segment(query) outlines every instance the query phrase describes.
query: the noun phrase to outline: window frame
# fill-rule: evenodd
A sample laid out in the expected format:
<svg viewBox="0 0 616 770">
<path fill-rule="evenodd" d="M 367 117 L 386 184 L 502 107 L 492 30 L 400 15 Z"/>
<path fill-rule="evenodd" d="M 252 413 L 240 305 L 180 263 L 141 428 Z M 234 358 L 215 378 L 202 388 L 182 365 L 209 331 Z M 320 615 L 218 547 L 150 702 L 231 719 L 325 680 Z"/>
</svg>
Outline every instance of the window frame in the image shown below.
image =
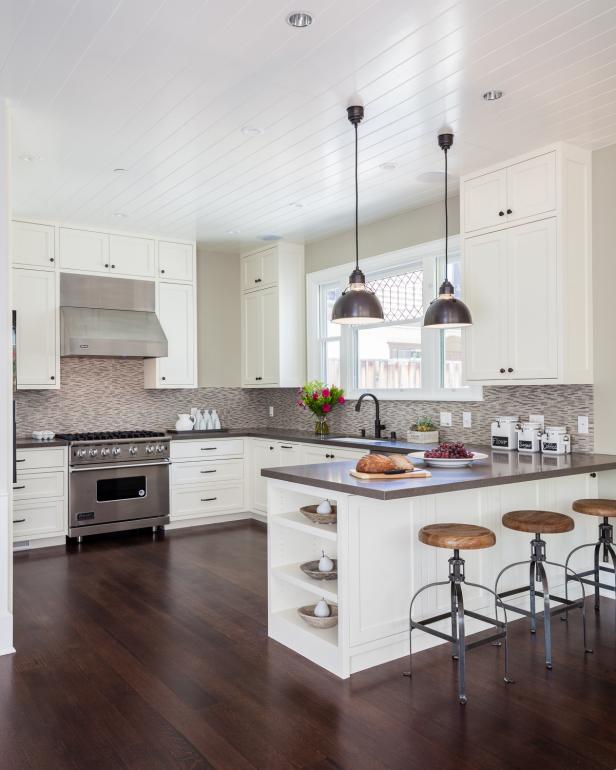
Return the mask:
<svg viewBox="0 0 616 770">
<path fill-rule="evenodd" d="M 442 381 L 443 334 L 441 330 L 422 328 L 422 388 L 374 389 L 374 393 L 382 400 L 445 401 L 483 401 L 483 389 L 481 385 L 469 383 L 459 388 L 443 388 Z M 406 270 L 423 262 L 423 282 L 424 296 L 436 297 L 438 276 L 442 272 L 444 264 L 444 238 L 361 260 L 361 266 L 368 282 L 401 269 Z M 324 341 L 330 337 L 321 337 L 321 289 L 337 284 L 344 288 L 348 280 L 348 275 L 354 267 L 352 262 L 307 274 L 306 278 L 307 316 L 307 351 L 308 379 L 323 379 L 325 368 L 323 363 Z M 348 399 L 352 400 L 358 398 L 362 391 L 357 386 L 355 370 L 357 359 L 357 327 L 341 324 L 340 345 L 340 360 L 341 384 Z M 449 238 L 449 258 L 460 258 L 459 236 Z M 462 333 L 462 345 L 464 349 L 465 329 Z M 392 322 L 393 326 L 402 322 Z"/>
</svg>

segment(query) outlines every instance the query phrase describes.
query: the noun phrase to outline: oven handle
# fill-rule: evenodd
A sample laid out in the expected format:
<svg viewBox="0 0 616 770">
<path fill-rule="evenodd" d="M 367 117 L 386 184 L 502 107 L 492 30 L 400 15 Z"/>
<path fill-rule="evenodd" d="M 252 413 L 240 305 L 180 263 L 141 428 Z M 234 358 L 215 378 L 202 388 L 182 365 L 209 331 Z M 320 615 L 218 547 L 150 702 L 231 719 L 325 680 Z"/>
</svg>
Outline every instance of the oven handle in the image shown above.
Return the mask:
<svg viewBox="0 0 616 770">
<path fill-rule="evenodd" d="M 157 466 L 164 465 L 169 465 L 171 464 L 169 460 L 163 460 L 154 462 L 138 463 L 111 464 L 103 465 L 83 466 L 75 467 L 69 467 L 69 473 L 75 472 L 104 470 L 126 468 L 136 468 Z"/>
</svg>

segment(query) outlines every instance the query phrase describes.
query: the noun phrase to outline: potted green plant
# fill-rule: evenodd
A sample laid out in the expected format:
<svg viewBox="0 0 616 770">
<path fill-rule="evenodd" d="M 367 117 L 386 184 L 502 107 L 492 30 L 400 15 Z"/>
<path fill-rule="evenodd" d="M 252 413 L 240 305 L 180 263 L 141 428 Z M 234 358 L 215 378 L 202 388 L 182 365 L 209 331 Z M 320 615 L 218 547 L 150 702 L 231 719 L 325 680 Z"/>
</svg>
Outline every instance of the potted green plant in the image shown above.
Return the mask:
<svg viewBox="0 0 616 770">
<path fill-rule="evenodd" d="M 298 389 L 298 394 L 297 405 L 305 409 L 309 409 L 316 416 L 315 429 L 315 434 L 320 435 L 325 435 L 329 434 L 330 430 L 327 418 L 334 407 L 338 404 L 345 404 L 344 390 L 334 385 L 328 386 L 317 380 L 306 383 L 303 387 Z"/>
<path fill-rule="evenodd" d="M 407 435 L 408 440 L 417 443 L 439 443 L 439 435 L 437 427 L 431 418 L 424 416 L 418 419 L 410 428 Z"/>
</svg>

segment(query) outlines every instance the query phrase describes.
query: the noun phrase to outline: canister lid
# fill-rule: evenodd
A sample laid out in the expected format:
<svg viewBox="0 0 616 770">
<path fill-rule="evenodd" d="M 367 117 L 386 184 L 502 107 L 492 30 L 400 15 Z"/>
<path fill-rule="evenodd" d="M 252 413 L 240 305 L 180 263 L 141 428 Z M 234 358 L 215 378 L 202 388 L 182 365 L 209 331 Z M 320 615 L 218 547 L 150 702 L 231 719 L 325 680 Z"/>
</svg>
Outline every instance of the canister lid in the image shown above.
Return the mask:
<svg viewBox="0 0 616 770">
<path fill-rule="evenodd" d="M 518 423 L 519 421 L 519 417 L 517 416 L 513 416 L 509 415 L 511 416 L 499 416 L 495 419 L 500 423 Z"/>
<path fill-rule="evenodd" d="M 540 422 L 532 422 L 528 421 L 526 422 L 522 422 L 521 425 L 522 430 L 537 430 L 541 428 L 542 426 Z"/>
<path fill-rule="evenodd" d="M 564 426 L 546 426 L 544 430 L 546 431 L 544 432 L 557 433 L 566 433 L 567 431 L 566 427 Z"/>
</svg>

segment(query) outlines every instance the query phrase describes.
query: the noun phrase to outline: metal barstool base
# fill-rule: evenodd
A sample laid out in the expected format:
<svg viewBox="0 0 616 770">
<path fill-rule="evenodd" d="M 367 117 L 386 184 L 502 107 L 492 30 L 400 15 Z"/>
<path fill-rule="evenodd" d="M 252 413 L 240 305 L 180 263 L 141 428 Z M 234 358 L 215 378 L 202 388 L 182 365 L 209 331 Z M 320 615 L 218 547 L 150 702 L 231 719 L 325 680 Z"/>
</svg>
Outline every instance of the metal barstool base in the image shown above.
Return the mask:
<svg viewBox="0 0 616 770">
<path fill-rule="evenodd" d="M 467 651 L 483 645 L 497 643 L 499 647 L 504 638 L 504 662 L 505 666 L 504 681 L 509 684 L 514 682 L 508 673 L 507 619 L 505 606 L 492 589 L 465 580 L 464 566 L 465 562 L 459 555 L 459 549 L 454 549 L 454 555 L 449 560 L 449 577 L 447 581 L 431 583 L 419 589 L 412 598 L 409 613 L 409 651 L 410 655 L 409 670 L 402 675 L 412 678 L 412 631 L 418 629 L 452 644 L 452 659 L 458 661 L 458 702 L 464 706 L 468 701 L 465 690 L 465 656 Z M 420 621 L 415 621 L 412 617 L 413 604 L 419 595 L 430 588 L 449 585 L 451 589 L 451 611 Z M 495 619 L 464 608 L 462 583 L 484 590 L 493 595 L 497 605 L 503 609 L 504 621 L 499 621 L 497 611 Z M 465 617 L 470 617 L 495 627 L 495 633 L 472 642 L 465 641 Z M 450 618 L 452 633 L 448 634 L 430 627 L 433 624 Z"/>
<path fill-rule="evenodd" d="M 602 588 L 616 593 L 616 553 L 613 546 L 613 526 L 607 517 L 603 517 L 603 521 L 599 525 L 599 538 L 597 542 L 580 545 L 572 550 L 565 561 L 566 594 L 569 580 L 576 579 L 568 574 L 568 565 L 573 554 L 582 549 L 594 546 L 594 565 L 592 569 L 576 573 L 580 582 L 593 587 L 595 600 L 594 605 L 596 611 L 600 610 L 600 589 Z M 605 572 L 614 576 L 614 581 L 612 585 L 601 582 L 601 572 Z M 600 553 L 603 549 L 603 563 L 609 563 L 608 555 L 612 562 L 613 567 L 607 567 L 600 563 Z M 566 614 L 562 619 L 567 620 Z M 592 579 L 587 578 L 592 575 Z"/>
</svg>

